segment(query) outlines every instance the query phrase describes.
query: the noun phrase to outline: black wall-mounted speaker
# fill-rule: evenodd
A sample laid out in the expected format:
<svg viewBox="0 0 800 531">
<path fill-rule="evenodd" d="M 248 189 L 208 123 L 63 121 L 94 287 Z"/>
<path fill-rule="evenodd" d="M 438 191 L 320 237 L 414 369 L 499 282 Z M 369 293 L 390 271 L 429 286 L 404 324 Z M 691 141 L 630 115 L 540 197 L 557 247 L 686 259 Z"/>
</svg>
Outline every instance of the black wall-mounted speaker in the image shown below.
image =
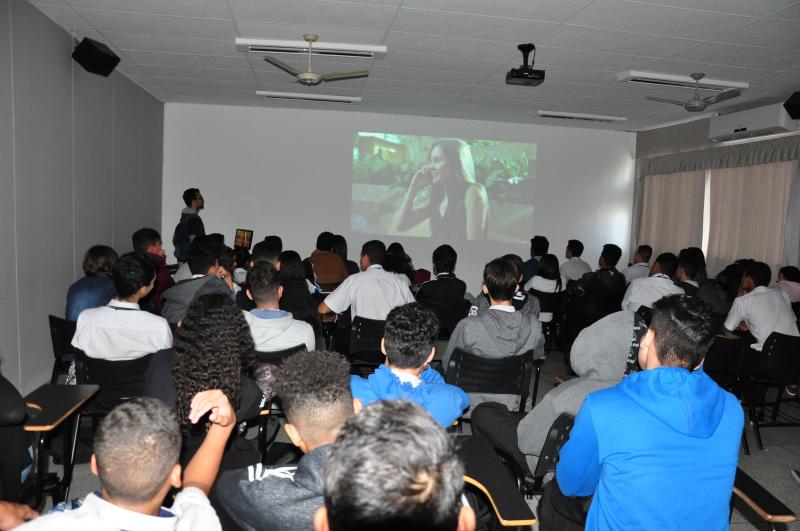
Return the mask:
<svg viewBox="0 0 800 531">
<path fill-rule="evenodd" d="M 783 105 L 785 109 L 788 113 L 792 119 L 800 119 L 800 92 L 795 92 L 785 101 Z"/>
<path fill-rule="evenodd" d="M 72 58 L 88 72 L 103 76 L 108 77 L 120 61 L 119 57 L 104 44 L 88 38 L 83 38 L 80 43 L 76 46 L 72 54 Z"/>
</svg>

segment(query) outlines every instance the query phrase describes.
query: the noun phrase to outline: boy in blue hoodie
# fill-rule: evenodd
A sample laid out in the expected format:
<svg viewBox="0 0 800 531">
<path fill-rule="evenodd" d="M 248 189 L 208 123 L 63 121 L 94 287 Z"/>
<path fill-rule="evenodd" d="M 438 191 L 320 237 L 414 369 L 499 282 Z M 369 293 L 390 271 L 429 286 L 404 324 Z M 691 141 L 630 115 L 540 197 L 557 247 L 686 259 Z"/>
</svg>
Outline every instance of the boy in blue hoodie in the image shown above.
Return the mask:
<svg viewBox="0 0 800 531">
<path fill-rule="evenodd" d="M 366 379 L 358 376 L 351 376 L 351 386 L 353 397 L 359 399 L 364 406 L 379 400 L 404 399 L 414 402 L 425 408 L 442 427 L 449 427 L 470 404 L 468 395 L 460 388 L 445 383 L 441 375 L 428 366 L 435 353 L 434 345 L 439 331 L 439 323 L 435 314 L 418 303 L 411 303 L 395 308 L 388 313 L 381 349 L 386 356 L 386 362 Z"/>
<path fill-rule="evenodd" d="M 576 418 L 569 440 L 561 451 L 554 482 L 566 496 L 593 496 L 586 523 L 586 530 L 629 529 L 723 530 L 729 528 L 729 502 L 731 498 L 743 425 L 743 411 L 735 397 L 722 389 L 701 370 L 696 370 L 701 364 L 715 333 L 711 308 L 701 301 L 681 295 L 673 295 L 656 302 L 650 327 L 640 344 L 639 363 L 643 370 L 629 375 L 618 385 L 588 395 Z M 543 529 L 549 528 L 544 516 Z"/>
</svg>

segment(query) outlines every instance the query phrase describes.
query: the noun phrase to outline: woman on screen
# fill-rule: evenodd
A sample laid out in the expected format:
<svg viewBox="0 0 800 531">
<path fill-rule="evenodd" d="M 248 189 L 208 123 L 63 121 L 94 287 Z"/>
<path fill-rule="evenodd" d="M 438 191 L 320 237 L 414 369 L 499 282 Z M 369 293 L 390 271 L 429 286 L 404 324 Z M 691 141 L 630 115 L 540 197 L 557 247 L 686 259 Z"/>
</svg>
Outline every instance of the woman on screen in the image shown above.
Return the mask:
<svg viewBox="0 0 800 531">
<path fill-rule="evenodd" d="M 432 145 L 427 161 L 413 177 L 401 208 L 397 228 L 400 232 L 407 230 L 426 220 L 430 220 L 431 236 L 442 241 L 485 240 L 488 211 L 488 197 L 484 186 L 475 180 L 475 169 L 470 146 L 464 141 L 457 139 L 440 139 Z M 423 205 L 415 207 L 415 200 L 423 191 Z"/>
</svg>

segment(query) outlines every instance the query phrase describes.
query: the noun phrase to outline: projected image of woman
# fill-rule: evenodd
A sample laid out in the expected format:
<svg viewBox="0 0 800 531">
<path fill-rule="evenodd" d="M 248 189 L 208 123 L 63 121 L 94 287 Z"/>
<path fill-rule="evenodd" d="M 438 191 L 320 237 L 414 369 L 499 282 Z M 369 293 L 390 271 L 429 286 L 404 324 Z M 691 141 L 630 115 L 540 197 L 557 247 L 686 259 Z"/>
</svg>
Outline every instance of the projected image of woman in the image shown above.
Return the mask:
<svg viewBox="0 0 800 531">
<path fill-rule="evenodd" d="M 475 180 L 475 168 L 470 147 L 466 142 L 458 139 L 442 139 L 433 143 L 427 161 L 413 177 L 399 213 L 397 229 L 401 231 L 407 230 L 426 220 L 430 222 L 431 236 L 443 241 L 485 240 L 488 211 L 488 197 L 484 186 Z M 415 201 L 420 194 L 423 204 L 415 208 Z"/>
</svg>

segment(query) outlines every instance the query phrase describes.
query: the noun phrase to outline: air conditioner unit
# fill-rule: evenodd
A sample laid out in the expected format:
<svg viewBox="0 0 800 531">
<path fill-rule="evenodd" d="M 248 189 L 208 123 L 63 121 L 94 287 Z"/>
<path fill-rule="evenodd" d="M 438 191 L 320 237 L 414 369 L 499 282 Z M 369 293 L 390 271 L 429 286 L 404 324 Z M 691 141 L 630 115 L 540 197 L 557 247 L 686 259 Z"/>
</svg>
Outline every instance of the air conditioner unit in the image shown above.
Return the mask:
<svg viewBox="0 0 800 531">
<path fill-rule="evenodd" d="M 751 138 L 780 133 L 795 132 L 800 129 L 799 120 L 792 120 L 781 103 L 771 105 L 712 117 L 709 129 L 709 139 L 713 142 L 720 142 L 738 139 Z"/>
</svg>

